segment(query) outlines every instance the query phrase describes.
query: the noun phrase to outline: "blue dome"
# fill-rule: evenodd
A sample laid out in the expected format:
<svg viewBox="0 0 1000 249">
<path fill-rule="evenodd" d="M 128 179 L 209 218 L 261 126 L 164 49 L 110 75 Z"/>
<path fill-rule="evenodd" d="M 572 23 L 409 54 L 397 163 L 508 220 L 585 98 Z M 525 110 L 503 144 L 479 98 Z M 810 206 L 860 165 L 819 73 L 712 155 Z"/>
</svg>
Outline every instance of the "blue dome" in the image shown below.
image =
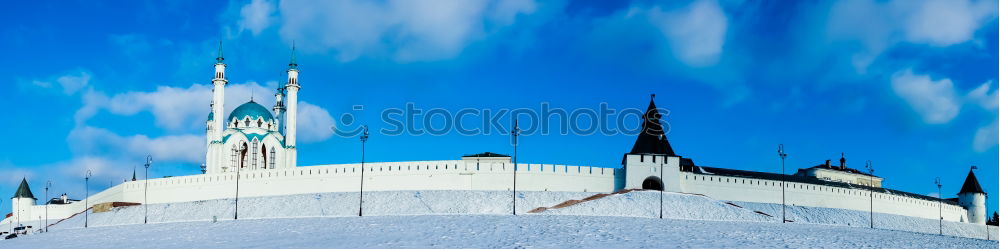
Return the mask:
<svg viewBox="0 0 1000 249">
<path fill-rule="evenodd" d="M 239 106 L 233 110 L 228 119 L 231 120 L 235 118 L 241 120 L 245 117 L 249 116 L 251 120 L 255 120 L 259 117 L 262 117 L 265 122 L 273 120 L 273 116 L 269 110 L 263 106 L 251 100 L 250 101 Z"/>
</svg>

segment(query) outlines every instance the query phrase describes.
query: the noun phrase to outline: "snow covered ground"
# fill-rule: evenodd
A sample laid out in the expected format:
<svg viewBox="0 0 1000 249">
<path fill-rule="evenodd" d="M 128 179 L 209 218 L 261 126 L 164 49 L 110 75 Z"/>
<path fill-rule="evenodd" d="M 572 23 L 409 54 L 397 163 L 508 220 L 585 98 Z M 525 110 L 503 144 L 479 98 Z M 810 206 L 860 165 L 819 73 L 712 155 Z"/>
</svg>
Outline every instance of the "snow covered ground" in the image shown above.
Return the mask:
<svg viewBox="0 0 1000 249">
<path fill-rule="evenodd" d="M 215 223 L 208 221 L 96 227 L 63 230 L 0 242 L 0 247 L 11 248 L 238 248 L 254 247 L 277 248 L 630 248 L 865 248 L 997 248 L 996 242 L 972 239 L 887 230 L 808 224 L 781 224 L 770 222 L 745 222 L 639 218 L 633 217 L 524 215 L 520 216 L 498 215 L 426 215 L 420 216 L 332 217 L 228 220 Z"/>
<path fill-rule="evenodd" d="M 788 216 L 794 223 L 780 225 L 781 205 L 754 203 L 728 203 L 697 195 L 663 193 L 664 220 L 656 219 L 659 215 L 660 193 L 653 191 L 639 191 L 610 196 L 535 214 L 526 212 L 538 207 L 550 207 L 571 199 L 582 199 L 596 193 L 558 192 L 526 192 L 517 194 L 518 217 L 511 216 L 511 191 L 393 191 L 365 193 L 365 217 L 358 217 L 358 193 L 329 193 L 267 197 L 241 198 L 239 208 L 240 220 L 233 221 L 234 199 L 148 205 L 150 225 L 142 225 L 145 206 L 120 207 L 108 212 L 89 214 L 89 228 L 83 228 L 84 216 L 78 215 L 50 227 L 51 232 L 0 242 L 0 248 L 54 247 L 81 246 L 98 248 L 121 247 L 161 247 L 165 248 L 218 246 L 225 247 L 333 247 L 348 248 L 371 247 L 457 247 L 490 248 L 503 247 L 561 248 L 581 243 L 583 247 L 778 247 L 786 245 L 792 247 L 997 247 L 997 242 L 955 237 L 985 238 L 985 226 L 960 223 L 945 223 L 945 236 L 937 235 L 937 221 L 876 213 L 876 229 L 868 229 L 868 212 L 823 208 L 789 207 Z"/>
</svg>

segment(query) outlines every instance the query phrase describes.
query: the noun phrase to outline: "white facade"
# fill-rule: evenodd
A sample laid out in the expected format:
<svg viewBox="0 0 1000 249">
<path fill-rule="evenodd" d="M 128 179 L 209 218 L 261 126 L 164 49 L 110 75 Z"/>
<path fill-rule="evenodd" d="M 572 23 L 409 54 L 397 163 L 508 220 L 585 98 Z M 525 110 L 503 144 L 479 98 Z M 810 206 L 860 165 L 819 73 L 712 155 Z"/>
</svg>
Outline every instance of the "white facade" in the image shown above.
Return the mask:
<svg viewBox="0 0 1000 249">
<path fill-rule="evenodd" d="M 959 196 L 959 204 L 963 206 L 969 207 L 967 212 L 968 218 L 968 223 L 985 224 L 987 217 L 986 218 L 985 201 L 985 195 L 981 193 L 960 193 Z"/>
<path fill-rule="evenodd" d="M 215 76 L 213 80 L 213 93 L 212 110 L 206 124 L 206 136 L 207 148 L 205 170 L 205 174 L 216 174 L 230 172 L 293 168 L 296 166 L 296 127 L 297 95 L 299 87 L 297 78 L 298 72 L 293 61 L 288 72 L 288 83 L 276 93 L 277 102 L 273 108 L 274 114 L 264 107 L 252 100 L 237 107 L 227 117 L 223 115 L 224 91 L 227 83 L 225 71 L 221 49 L 215 65 Z"/>
</svg>

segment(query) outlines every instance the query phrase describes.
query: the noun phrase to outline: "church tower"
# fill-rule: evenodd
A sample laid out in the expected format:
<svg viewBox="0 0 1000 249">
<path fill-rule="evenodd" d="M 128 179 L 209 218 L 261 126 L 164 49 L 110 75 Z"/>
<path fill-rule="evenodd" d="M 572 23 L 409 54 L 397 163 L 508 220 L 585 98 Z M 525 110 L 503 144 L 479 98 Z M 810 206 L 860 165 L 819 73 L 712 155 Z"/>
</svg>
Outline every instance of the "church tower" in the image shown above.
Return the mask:
<svg viewBox="0 0 1000 249">
<path fill-rule="evenodd" d="M 297 163 L 296 142 L 297 95 L 301 85 L 298 84 L 298 74 L 297 65 L 295 57 L 295 47 L 293 43 L 291 58 L 287 72 L 288 79 L 284 89 L 287 95 L 287 103 L 285 103 L 288 112 L 284 113 L 285 118 L 284 122 L 285 126 L 285 137 L 286 159 L 287 167 L 296 167 Z"/>
<path fill-rule="evenodd" d="M 34 197 L 26 180 L 26 178 L 22 178 L 22 181 L 19 186 L 14 195 L 11 199 L 13 220 L 19 225 L 21 224 L 22 220 L 29 220 L 32 216 L 31 212 L 31 207 L 35 205 L 36 198 Z M 21 219 L 23 217 L 26 219 Z"/>
<path fill-rule="evenodd" d="M 218 49 L 218 53 L 214 67 L 215 71 L 214 77 L 212 81 L 213 87 L 213 96 L 211 105 L 211 112 L 208 117 L 206 132 L 206 136 L 208 141 L 206 157 L 206 169 L 208 173 L 215 173 L 223 163 L 222 146 L 222 135 L 224 126 L 223 121 L 224 113 L 224 87 L 228 82 L 225 75 L 225 66 L 221 40 Z"/>
<path fill-rule="evenodd" d="M 975 224 L 985 224 L 986 218 L 985 196 L 985 192 L 984 192 L 972 170 L 971 169 L 958 195 L 959 199 L 959 205 L 963 207 L 967 210 L 969 219 L 968 222 Z"/>
</svg>

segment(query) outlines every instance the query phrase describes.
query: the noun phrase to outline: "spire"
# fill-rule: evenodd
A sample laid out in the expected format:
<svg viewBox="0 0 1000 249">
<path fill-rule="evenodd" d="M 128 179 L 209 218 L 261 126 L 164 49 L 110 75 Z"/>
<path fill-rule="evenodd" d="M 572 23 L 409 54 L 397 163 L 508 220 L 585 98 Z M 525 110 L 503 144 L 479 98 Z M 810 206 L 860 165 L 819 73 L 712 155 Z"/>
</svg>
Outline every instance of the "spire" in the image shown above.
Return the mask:
<svg viewBox="0 0 1000 249">
<path fill-rule="evenodd" d="M 26 178 L 22 178 L 22 181 L 19 186 L 15 193 L 15 195 L 11 198 L 27 198 L 36 199 L 33 195 L 28 184 L 26 180 Z"/>
<path fill-rule="evenodd" d="M 650 94 L 650 102 L 646 112 L 643 116 L 643 122 L 641 131 L 634 144 L 630 154 L 658 154 L 672 156 L 676 155 L 665 135 L 665 131 L 660 121 L 661 115 L 656 107 L 654 102 L 655 94 Z"/>
<path fill-rule="evenodd" d="M 136 181 L 137 179 L 136 174 L 136 170 L 134 166 L 133 168 L 133 172 L 132 181 Z"/>
<path fill-rule="evenodd" d="M 295 42 L 293 39 L 293 44 L 292 48 L 291 57 L 289 65 L 289 69 L 296 69 L 297 67 L 297 65 L 295 53 Z"/>
<path fill-rule="evenodd" d="M 975 175 L 974 174 L 972 169 L 970 169 L 969 173 L 959 193 L 959 194 L 968 193 L 980 193 L 984 194 L 985 193 L 979 183 Z"/>
<path fill-rule="evenodd" d="M 224 60 L 223 53 L 222 41 L 220 38 L 217 55 L 216 61 L 217 59 L 217 63 L 222 64 Z"/>
</svg>

